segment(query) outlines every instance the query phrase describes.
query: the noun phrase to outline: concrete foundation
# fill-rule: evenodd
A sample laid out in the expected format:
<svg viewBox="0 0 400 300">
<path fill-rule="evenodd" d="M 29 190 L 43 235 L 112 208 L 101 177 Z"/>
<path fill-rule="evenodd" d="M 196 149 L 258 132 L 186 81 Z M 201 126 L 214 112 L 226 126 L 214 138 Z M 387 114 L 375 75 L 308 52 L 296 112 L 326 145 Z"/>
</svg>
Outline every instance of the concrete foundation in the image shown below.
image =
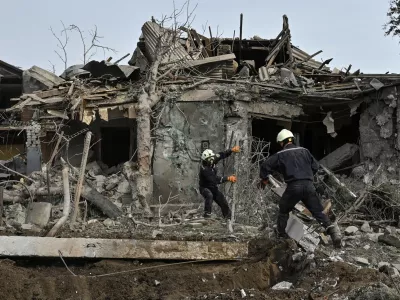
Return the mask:
<svg viewBox="0 0 400 300">
<path fill-rule="evenodd" d="M 63 257 L 78 258 L 96 258 L 141 259 L 180 260 L 234 260 L 246 258 L 248 254 L 248 243 L 203 242 L 181 241 L 162 241 L 158 240 L 150 241 L 141 240 L 101 239 L 67 238 L 31 237 L 6 236 L 0 236 L 0 257 L 59 257 L 61 252 Z"/>
</svg>

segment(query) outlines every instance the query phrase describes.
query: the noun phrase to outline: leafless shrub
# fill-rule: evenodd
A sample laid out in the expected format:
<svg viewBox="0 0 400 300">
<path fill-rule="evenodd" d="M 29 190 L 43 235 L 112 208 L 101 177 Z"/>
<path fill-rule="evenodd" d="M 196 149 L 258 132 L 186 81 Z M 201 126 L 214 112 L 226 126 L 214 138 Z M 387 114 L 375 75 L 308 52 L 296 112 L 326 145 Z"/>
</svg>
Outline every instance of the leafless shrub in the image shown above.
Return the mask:
<svg viewBox="0 0 400 300">
<path fill-rule="evenodd" d="M 274 219 L 272 216 L 276 210 L 276 197 L 269 186 L 262 190 L 260 190 L 257 186 L 260 180 L 259 176 L 261 163 L 269 156 L 270 142 L 263 141 L 252 137 L 249 142 L 251 146 L 251 154 L 249 159 L 241 160 L 237 172 L 238 177 L 237 188 L 238 193 L 235 214 L 236 223 L 248 225 L 257 226 L 262 224 L 267 227 L 272 227 L 274 223 Z"/>
</svg>

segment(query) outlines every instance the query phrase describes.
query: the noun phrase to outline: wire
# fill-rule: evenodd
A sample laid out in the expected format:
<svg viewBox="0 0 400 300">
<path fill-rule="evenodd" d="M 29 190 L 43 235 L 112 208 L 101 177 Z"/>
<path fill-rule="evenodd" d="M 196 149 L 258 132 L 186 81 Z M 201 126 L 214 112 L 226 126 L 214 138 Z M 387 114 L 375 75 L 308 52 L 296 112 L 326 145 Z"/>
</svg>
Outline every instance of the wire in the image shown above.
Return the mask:
<svg viewBox="0 0 400 300">
<path fill-rule="evenodd" d="M 58 249 L 59 256 L 67 270 L 74 276 L 77 276 L 72 270 L 71 271 L 63 258 L 62 252 L 59 250 Z"/>
<path fill-rule="evenodd" d="M 102 277 L 111 276 L 129 273 L 146 270 L 155 269 L 165 267 L 175 266 L 189 264 L 207 262 L 212 262 L 219 261 L 215 259 L 211 259 L 209 260 L 202 260 L 190 261 L 174 263 L 159 265 L 147 267 L 140 268 L 129 270 L 117 272 L 103 274 L 99 275 L 96 275 L 86 276 L 90 278 Z"/>
</svg>

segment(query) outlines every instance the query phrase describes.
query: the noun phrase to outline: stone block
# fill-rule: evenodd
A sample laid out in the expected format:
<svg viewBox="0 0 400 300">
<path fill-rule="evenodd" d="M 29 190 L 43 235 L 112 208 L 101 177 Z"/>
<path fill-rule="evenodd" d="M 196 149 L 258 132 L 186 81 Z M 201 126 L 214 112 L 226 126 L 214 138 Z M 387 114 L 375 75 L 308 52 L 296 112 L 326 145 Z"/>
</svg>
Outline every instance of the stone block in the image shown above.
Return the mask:
<svg viewBox="0 0 400 300">
<path fill-rule="evenodd" d="M 345 229 L 345 234 L 348 235 L 353 235 L 357 233 L 359 229 L 357 228 L 359 227 L 354 226 L 350 226 Z"/>
<path fill-rule="evenodd" d="M 352 159 L 358 151 L 359 149 L 358 145 L 347 143 L 329 154 L 318 162 L 329 169 L 336 169 L 343 165 L 346 162 Z"/>
<path fill-rule="evenodd" d="M 272 287 L 273 290 L 290 290 L 288 289 L 292 288 L 293 284 L 289 282 L 284 281 L 282 282 L 281 282 L 277 284 Z"/>
<path fill-rule="evenodd" d="M 304 234 L 304 224 L 296 217 L 292 214 L 290 214 L 286 229 L 286 232 L 289 236 L 290 237 L 298 242 L 299 241 L 303 238 Z"/>
<path fill-rule="evenodd" d="M 360 257 L 355 257 L 354 259 L 357 263 L 362 265 L 367 266 L 369 265 L 369 263 L 368 259 L 367 259 Z"/>
<path fill-rule="evenodd" d="M 28 205 L 27 214 L 25 223 L 28 223 L 36 225 L 41 228 L 45 227 L 48 223 L 50 218 L 52 209 L 52 205 L 51 203 L 43 202 L 35 202 Z"/>
<path fill-rule="evenodd" d="M 361 227 L 361 231 L 365 233 L 371 233 L 372 231 L 372 230 L 368 222 L 364 222 L 362 226 Z"/>
</svg>

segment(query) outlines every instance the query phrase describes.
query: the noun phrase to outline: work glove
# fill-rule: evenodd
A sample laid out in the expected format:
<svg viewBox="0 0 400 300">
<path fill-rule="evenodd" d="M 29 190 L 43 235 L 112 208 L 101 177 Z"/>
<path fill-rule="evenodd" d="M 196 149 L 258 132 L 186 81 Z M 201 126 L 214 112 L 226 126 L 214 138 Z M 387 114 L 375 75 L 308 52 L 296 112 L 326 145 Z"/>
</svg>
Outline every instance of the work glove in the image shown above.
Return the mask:
<svg viewBox="0 0 400 300">
<path fill-rule="evenodd" d="M 227 178 L 227 179 L 229 182 L 236 183 L 237 179 L 238 178 L 234 175 L 232 175 Z"/>
<path fill-rule="evenodd" d="M 239 153 L 240 151 L 240 147 L 239 146 L 235 146 L 231 149 L 233 153 Z"/>
<path fill-rule="evenodd" d="M 260 189 L 264 190 L 266 186 L 269 182 L 269 181 L 268 179 L 262 180 L 264 179 L 260 180 L 258 184 L 257 183 L 257 188 Z"/>
</svg>

